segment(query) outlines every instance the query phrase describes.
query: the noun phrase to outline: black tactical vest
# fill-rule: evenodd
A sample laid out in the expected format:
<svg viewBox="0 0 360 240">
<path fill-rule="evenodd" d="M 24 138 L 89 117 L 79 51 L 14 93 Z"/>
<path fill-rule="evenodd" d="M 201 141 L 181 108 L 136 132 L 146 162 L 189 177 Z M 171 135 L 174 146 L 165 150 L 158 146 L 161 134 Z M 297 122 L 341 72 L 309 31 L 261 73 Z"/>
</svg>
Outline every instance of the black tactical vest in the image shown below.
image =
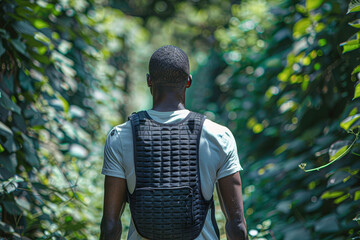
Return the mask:
<svg viewBox="0 0 360 240">
<path fill-rule="evenodd" d="M 132 126 L 134 146 L 134 158 L 136 178 L 135 190 L 132 194 L 128 193 L 132 218 L 137 231 L 142 237 L 153 240 L 189 240 L 194 239 L 201 233 L 209 207 L 212 207 L 212 219 L 217 235 L 218 231 L 215 220 L 213 199 L 206 201 L 202 195 L 199 168 L 199 143 L 202 127 L 205 117 L 199 113 L 190 112 L 187 117 L 177 124 L 163 124 L 155 121 L 144 111 L 132 114 L 129 118 Z"/>
</svg>

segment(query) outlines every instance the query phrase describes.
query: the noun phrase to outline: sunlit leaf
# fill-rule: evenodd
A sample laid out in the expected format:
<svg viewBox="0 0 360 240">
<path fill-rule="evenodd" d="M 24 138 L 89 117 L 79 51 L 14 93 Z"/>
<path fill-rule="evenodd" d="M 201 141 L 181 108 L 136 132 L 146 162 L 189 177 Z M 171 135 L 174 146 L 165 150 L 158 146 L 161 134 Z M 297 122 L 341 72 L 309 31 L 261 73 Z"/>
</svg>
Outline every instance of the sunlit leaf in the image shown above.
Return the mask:
<svg viewBox="0 0 360 240">
<path fill-rule="evenodd" d="M 358 49 L 360 47 L 360 43 L 359 40 L 351 40 L 353 41 L 349 41 L 342 45 L 343 47 L 343 52 L 341 53 L 344 53 L 352 51 Z"/>
<path fill-rule="evenodd" d="M 360 28 L 360 19 L 358 19 L 354 21 L 349 23 L 349 25 L 356 28 Z"/>
<path fill-rule="evenodd" d="M 352 220 L 360 222 L 360 214 L 359 214 Z"/>
<path fill-rule="evenodd" d="M 324 0 L 306 0 L 306 7 L 308 11 L 310 11 L 315 9 L 321 6 Z"/>
<path fill-rule="evenodd" d="M 88 153 L 87 149 L 82 146 L 78 144 L 71 144 L 69 150 L 69 151 L 71 155 L 76 157 L 79 158 L 85 158 L 88 154 Z"/>
<path fill-rule="evenodd" d="M 359 65 L 353 70 L 352 74 L 356 74 L 356 73 L 360 72 L 360 65 Z"/>
<path fill-rule="evenodd" d="M 348 13 L 360 11 L 360 0 L 351 0 L 349 5 L 347 15 Z"/>
<path fill-rule="evenodd" d="M 8 224 L 3 222 L 4 221 L 0 221 L 0 229 L 5 232 L 10 233 L 11 233 L 15 232 L 13 227 L 12 226 Z"/>
<path fill-rule="evenodd" d="M 336 198 L 345 194 L 344 193 L 343 191 L 327 191 L 325 192 L 321 195 L 322 200 L 323 199 Z"/>
<path fill-rule="evenodd" d="M 355 88 L 353 100 L 359 97 L 360 97 L 360 83 L 359 85 L 360 81 L 358 81 L 355 86 Z"/>
<path fill-rule="evenodd" d="M 308 18 L 302 18 L 304 19 L 300 19 L 294 26 L 293 31 L 293 35 L 295 38 L 299 38 L 307 33 L 308 33 L 307 30 L 311 25 L 312 23 L 310 19 Z"/>
<path fill-rule="evenodd" d="M 47 27 L 49 27 L 49 24 L 40 19 L 35 19 L 33 23 L 34 25 L 37 29 L 41 29 Z"/>
<path fill-rule="evenodd" d="M 34 37 L 34 39 L 38 40 L 44 43 L 49 44 L 51 43 L 51 40 L 46 36 L 42 33 L 41 32 L 37 32 Z"/>
<path fill-rule="evenodd" d="M 360 114 L 357 114 L 350 116 L 345 119 L 340 123 L 340 127 L 347 131 L 351 127 L 354 122 L 360 119 Z"/>
<path fill-rule="evenodd" d="M 67 100 L 59 94 L 56 94 L 56 96 L 61 102 L 65 113 L 66 111 L 66 114 L 69 110 L 69 104 Z"/>
<path fill-rule="evenodd" d="M 16 190 L 18 186 L 18 184 L 16 183 L 10 182 L 8 183 L 4 186 L 3 187 L 6 192 L 6 193 L 10 193 Z"/>
<path fill-rule="evenodd" d="M 349 193 L 347 194 L 342 196 L 334 200 L 334 203 L 337 204 L 341 203 L 342 202 L 351 196 L 350 195 Z"/>
<path fill-rule="evenodd" d="M 356 201 L 360 199 L 360 190 L 358 191 L 356 191 L 354 195 L 354 201 Z"/>
<path fill-rule="evenodd" d="M 258 123 L 254 125 L 253 130 L 254 133 L 257 134 L 263 131 L 264 128 L 262 124 L 260 123 Z"/>
<path fill-rule="evenodd" d="M 350 142 L 348 141 L 338 141 L 331 145 L 331 146 L 329 150 L 330 161 L 332 161 L 336 159 L 341 156 L 341 155 L 345 153 L 345 152 L 348 148 L 350 144 Z"/>
<path fill-rule="evenodd" d="M 22 197 L 19 197 L 15 198 L 15 200 L 16 204 L 22 208 L 27 210 L 28 211 L 32 210 L 31 209 L 31 202 L 29 202 L 26 198 Z"/>
<path fill-rule="evenodd" d="M 360 32 L 359 32 L 355 34 L 354 34 L 349 40 L 340 44 L 343 48 L 343 54 L 347 52 L 355 50 L 359 48 L 360 46 Z"/>
<path fill-rule="evenodd" d="M 279 155 L 285 151 L 286 151 L 287 147 L 288 149 L 288 144 L 284 144 L 282 145 L 276 149 L 275 149 L 274 153 L 275 155 Z"/>
</svg>

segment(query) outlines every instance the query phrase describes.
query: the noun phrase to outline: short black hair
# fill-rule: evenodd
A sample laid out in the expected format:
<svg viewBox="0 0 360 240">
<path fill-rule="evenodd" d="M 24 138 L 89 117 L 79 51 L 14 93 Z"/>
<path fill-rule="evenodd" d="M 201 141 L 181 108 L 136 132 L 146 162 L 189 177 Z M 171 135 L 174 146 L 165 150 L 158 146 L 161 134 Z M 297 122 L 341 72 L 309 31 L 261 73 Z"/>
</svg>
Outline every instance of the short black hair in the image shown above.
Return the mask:
<svg viewBox="0 0 360 240">
<path fill-rule="evenodd" d="M 177 47 L 170 45 L 166 45 L 156 50 L 151 57 L 149 63 L 149 71 L 151 79 L 153 84 L 163 86 L 180 87 L 184 87 L 189 76 L 189 62 L 188 57 L 184 51 Z"/>
</svg>

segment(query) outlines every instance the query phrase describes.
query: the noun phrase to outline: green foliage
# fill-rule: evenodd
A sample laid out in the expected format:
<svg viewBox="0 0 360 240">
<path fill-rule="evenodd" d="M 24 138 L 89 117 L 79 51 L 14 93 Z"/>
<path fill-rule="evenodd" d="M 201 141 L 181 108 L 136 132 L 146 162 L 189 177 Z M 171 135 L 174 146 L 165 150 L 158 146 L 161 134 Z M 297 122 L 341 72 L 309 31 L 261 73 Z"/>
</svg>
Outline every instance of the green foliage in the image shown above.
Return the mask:
<svg viewBox="0 0 360 240">
<path fill-rule="evenodd" d="M 215 83 L 209 87 L 211 91 L 200 103 L 198 98 L 190 103 L 196 110 L 207 109 L 205 114 L 230 127 L 235 134 L 244 171 L 242 177 L 244 185 L 244 194 L 247 224 L 254 239 L 298 239 L 300 232 L 303 239 L 343 239 L 354 238 L 360 234 L 360 227 L 354 220 L 360 210 L 356 193 L 359 189 L 359 163 L 358 116 L 359 112 L 358 91 L 353 82 L 357 81 L 358 49 L 358 39 L 357 16 L 355 12 L 358 1 L 352 1 L 349 8 L 351 13 L 347 16 L 348 3 L 338 0 L 324 1 L 270 1 L 244 2 L 232 8 L 243 9 L 242 15 L 233 14 L 228 27 L 220 30 L 221 34 L 215 35 L 219 42 L 219 50 L 213 54 L 224 58 L 215 64 L 224 66 L 216 72 Z M 194 79 L 207 77 L 203 72 L 212 71 L 214 63 L 197 70 Z M 229 61 L 227 52 L 241 52 L 241 61 Z M 250 32 L 243 32 L 241 22 L 253 22 Z M 339 43 L 350 36 L 354 36 L 341 45 L 344 55 L 340 54 Z M 256 225 L 267 220 L 272 223 L 266 228 Z M 210 92 L 201 85 L 193 91 Z M 249 4 L 263 13 L 247 9 Z M 306 173 L 300 169 L 298 165 L 307 171 L 318 170 Z M 259 44 L 263 47 L 258 51 Z"/>
<path fill-rule="evenodd" d="M 99 175 L 106 133 L 111 127 L 124 121 L 129 113 L 149 106 L 149 96 L 144 82 L 148 58 L 156 48 L 166 44 L 177 45 L 189 53 L 194 80 L 187 99 L 187 106 L 229 127 L 236 137 L 243 171 L 242 175 L 245 210 L 249 233 L 252 239 L 326 239 L 355 239 L 359 236 L 360 192 L 359 186 L 360 156 L 359 133 L 360 117 L 359 56 L 359 1 L 328 0 L 244 1 L 236 5 L 230 1 L 42 1 L 6 0 L 0 2 L 0 177 L 1 236 L 12 237 L 26 236 L 32 239 L 97 239 L 102 206 L 103 178 Z M 222 239 L 225 239 L 224 218 L 217 205 L 217 215 Z M 122 217 L 124 232 L 129 228 L 130 216 L 127 209 Z"/>
<path fill-rule="evenodd" d="M 122 16 L 122 13 L 85 1 L 69 3 L 62 1 L 0 1 L 0 56 L 1 60 L 0 89 L 0 177 L 1 181 L 0 202 L 2 217 L 0 223 L 0 236 L 11 237 L 27 236 L 31 238 L 82 239 L 97 239 L 101 211 L 102 184 L 98 176 L 100 160 L 106 132 L 112 124 L 109 119 L 109 113 L 120 121 L 124 116 L 120 110 L 124 103 L 116 97 L 109 97 L 110 92 L 115 91 L 121 94 L 126 94 L 124 72 L 117 69 L 113 57 L 123 57 L 129 43 L 136 48 L 136 42 L 130 42 L 123 32 L 119 31 L 115 37 L 109 37 L 109 32 L 104 28 L 110 25 L 104 21 Z M 137 24 L 135 19 L 130 18 L 122 20 L 125 25 Z M 113 54 L 110 59 L 110 47 Z M 111 81 L 116 78 L 118 82 Z"/>
</svg>

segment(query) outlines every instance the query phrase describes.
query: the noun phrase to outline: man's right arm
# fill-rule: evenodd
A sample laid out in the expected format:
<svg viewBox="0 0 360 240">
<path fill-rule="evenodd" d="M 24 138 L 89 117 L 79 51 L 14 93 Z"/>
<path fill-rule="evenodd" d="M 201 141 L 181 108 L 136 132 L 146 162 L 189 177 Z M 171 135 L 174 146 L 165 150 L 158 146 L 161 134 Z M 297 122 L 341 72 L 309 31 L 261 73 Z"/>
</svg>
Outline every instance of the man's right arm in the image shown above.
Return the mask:
<svg viewBox="0 0 360 240">
<path fill-rule="evenodd" d="M 242 195 L 242 189 L 241 180 L 239 172 L 235 173 L 225 177 L 218 180 L 218 193 L 220 201 L 221 207 L 223 211 L 226 218 L 226 223 L 225 228 L 228 240 L 248 240 L 246 221 L 245 221 L 243 204 Z"/>
<path fill-rule="evenodd" d="M 122 231 L 122 227 L 120 218 L 125 206 L 126 200 L 126 180 L 121 178 L 106 176 L 104 185 L 105 189 L 104 196 L 104 200 L 103 217 L 101 223 L 101 231 L 100 240 L 119 240 L 121 236 Z"/>
</svg>

